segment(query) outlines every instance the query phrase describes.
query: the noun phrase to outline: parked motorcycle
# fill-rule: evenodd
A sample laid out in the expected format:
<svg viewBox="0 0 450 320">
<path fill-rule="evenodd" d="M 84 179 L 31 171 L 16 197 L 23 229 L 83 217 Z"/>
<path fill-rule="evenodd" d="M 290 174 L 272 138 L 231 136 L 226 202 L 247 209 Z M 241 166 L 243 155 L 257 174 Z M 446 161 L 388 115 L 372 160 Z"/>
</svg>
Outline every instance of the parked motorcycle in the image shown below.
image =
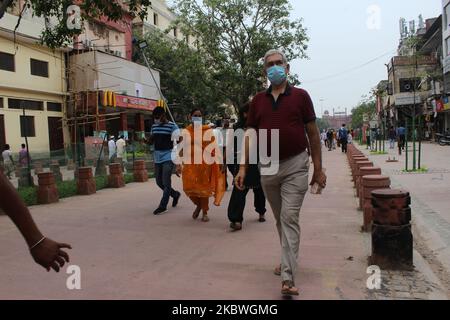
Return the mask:
<svg viewBox="0 0 450 320">
<path fill-rule="evenodd" d="M 438 141 L 439 145 L 443 146 L 448 145 L 450 145 L 450 134 L 442 135 L 444 134 L 436 134 Z"/>
</svg>

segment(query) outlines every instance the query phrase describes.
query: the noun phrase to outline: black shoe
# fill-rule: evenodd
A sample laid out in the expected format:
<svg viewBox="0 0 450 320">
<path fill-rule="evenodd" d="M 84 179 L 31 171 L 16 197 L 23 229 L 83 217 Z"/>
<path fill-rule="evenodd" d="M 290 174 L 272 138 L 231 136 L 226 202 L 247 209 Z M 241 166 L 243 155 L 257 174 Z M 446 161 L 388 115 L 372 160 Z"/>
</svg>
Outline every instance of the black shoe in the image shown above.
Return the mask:
<svg viewBox="0 0 450 320">
<path fill-rule="evenodd" d="M 238 231 L 242 230 L 242 224 L 239 222 L 233 222 L 230 224 L 230 228 L 234 231 Z"/>
<path fill-rule="evenodd" d="M 173 198 L 172 207 L 176 207 L 181 196 L 181 193 L 179 192 L 177 192 L 175 196 Z"/>
<path fill-rule="evenodd" d="M 158 215 L 163 213 L 168 211 L 166 210 L 168 209 L 159 207 L 153 212 L 154 215 Z"/>
<path fill-rule="evenodd" d="M 266 220 L 264 216 L 265 215 L 260 215 L 259 219 L 257 220 L 261 223 L 267 222 L 266 221 Z"/>
</svg>

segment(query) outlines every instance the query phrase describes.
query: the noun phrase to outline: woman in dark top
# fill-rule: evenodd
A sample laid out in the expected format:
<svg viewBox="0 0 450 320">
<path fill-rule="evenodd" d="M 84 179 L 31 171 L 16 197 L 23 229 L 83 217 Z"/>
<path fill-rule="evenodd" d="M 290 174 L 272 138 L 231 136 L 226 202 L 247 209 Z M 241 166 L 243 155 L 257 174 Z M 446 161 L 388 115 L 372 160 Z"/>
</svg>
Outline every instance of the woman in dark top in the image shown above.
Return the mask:
<svg viewBox="0 0 450 320">
<path fill-rule="evenodd" d="M 259 215 L 258 222 L 265 222 L 266 205 L 265 207 L 266 200 L 264 193 L 261 187 L 259 170 L 257 164 L 250 164 L 248 168 L 247 174 L 244 182 L 245 186 L 245 190 L 240 190 L 234 185 L 228 208 L 228 217 L 231 223 L 230 228 L 234 231 L 238 231 L 242 229 L 243 216 L 243 212 L 245 208 L 246 196 L 250 189 L 253 189 L 255 210 Z M 237 143 L 237 138 L 234 138 L 235 147 L 234 150 L 234 160 L 233 164 L 229 164 L 228 167 L 234 178 L 239 170 L 241 150 L 237 150 L 243 148 L 243 143 Z M 247 114 L 249 109 L 249 102 L 243 106 L 239 112 L 239 119 L 234 128 L 235 130 L 240 129 L 245 129 L 246 125 Z"/>
</svg>

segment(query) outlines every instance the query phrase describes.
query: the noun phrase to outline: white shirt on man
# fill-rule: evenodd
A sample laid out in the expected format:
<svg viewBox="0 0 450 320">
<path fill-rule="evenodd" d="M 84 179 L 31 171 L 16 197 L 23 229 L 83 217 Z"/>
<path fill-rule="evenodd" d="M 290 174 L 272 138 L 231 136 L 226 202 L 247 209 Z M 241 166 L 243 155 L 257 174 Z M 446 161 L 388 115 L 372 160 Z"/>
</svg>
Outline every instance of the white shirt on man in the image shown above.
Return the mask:
<svg viewBox="0 0 450 320">
<path fill-rule="evenodd" d="M 116 143 L 117 157 L 119 158 L 123 158 L 124 156 L 126 143 L 124 139 L 120 138 Z"/>
</svg>

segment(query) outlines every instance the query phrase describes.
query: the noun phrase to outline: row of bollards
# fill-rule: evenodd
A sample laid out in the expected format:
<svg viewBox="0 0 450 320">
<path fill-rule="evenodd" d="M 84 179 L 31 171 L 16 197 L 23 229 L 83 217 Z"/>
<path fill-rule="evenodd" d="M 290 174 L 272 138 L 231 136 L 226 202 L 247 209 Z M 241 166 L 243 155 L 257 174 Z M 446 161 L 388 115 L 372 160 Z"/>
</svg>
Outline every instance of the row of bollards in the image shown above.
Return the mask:
<svg viewBox="0 0 450 320">
<path fill-rule="evenodd" d="M 358 209 L 363 211 L 362 227 L 361 228 L 363 232 L 371 232 L 372 245 L 371 254 L 369 261 L 370 265 L 377 265 L 383 269 L 405 269 L 410 270 L 413 266 L 413 239 L 411 229 L 411 212 L 410 203 L 411 201 L 409 192 L 402 190 L 394 190 L 390 188 L 391 182 L 389 176 L 382 175 L 382 171 L 380 167 L 375 167 L 373 162 L 353 145 L 349 145 L 347 155 L 348 160 L 351 170 L 353 183 L 356 190 L 356 195 L 359 199 L 358 205 Z"/>
<path fill-rule="evenodd" d="M 59 201 L 59 196 L 56 184 L 58 175 L 59 167 L 57 171 L 55 168 L 49 172 L 42 172 L 38 174 L 38 204 L 47 204 L 54 203 Z M 79 167 L 76 173 L 77 189 L 77 194 L 82 195 L 90 195 L 96 193 L 96 184 L 91 167 Z M 125 187 L 125 181 L 122 166 L 120 163 L 113 163 L 109 165 L 108 187 L 113 188 L 120 188 Z M 133 168 L 134 182 L 144 182 L 148 181 L 148 173 L 145 161 L 143 160 L 135 160 Z"/>
</svg>

